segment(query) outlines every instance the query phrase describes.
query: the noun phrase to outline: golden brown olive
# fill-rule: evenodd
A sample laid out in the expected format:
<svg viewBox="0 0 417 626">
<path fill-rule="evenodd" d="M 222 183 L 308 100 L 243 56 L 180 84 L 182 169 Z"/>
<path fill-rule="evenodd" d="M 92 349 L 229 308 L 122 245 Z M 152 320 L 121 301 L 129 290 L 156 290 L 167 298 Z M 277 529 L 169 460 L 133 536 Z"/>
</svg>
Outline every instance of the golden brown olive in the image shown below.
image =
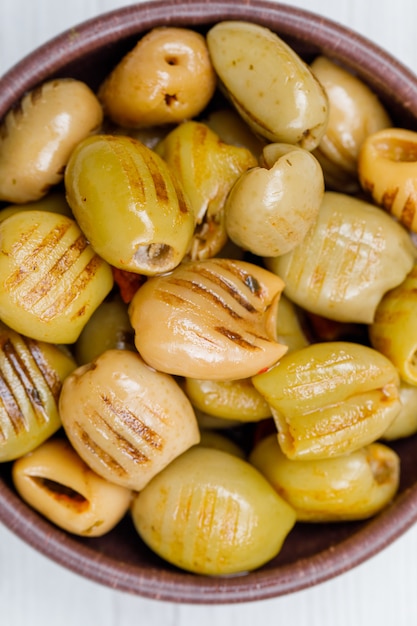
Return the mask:
<svg viewBox="0 0 417 626">
<path fill-rule="evenodd" d="M 171 27 L 158 27 L 147 33 L 119 63 L 106 79 L 99 89 L 99 96 L 106 114 L 115 122 L 126 127 L 142 127 L 179 122 L 196 116 L 206 107 L 214 92 L 216 84 L 216 79 L 204 37 L 200 34 L 190 29 Z"/>
<path fill-rule="evenodd" d="M 276 492 L 259 471 L 245 461 L 224 451 L 196 446 L 179 457 L 163 470 L 135 497 L 132 507 L 132 518 L 139 535 L 152 550 L 169 562 L 185 570 L 208 575 L 222 575 L 245 572 L 256 568 L 273 558 L 280 550 L 295 521 L 295 512 Z"/>
<path fill-rule="evenodd" d="M 75 354 L 78 365 L 83 365 L 91 362 L 101 354 L 109 349 L 127 349 L 134 350 L 134 332 L 131 326 L 126 305 L 118 295 L 117 295 L 104 301 L 95 311 L 83 329 L 75 345 Z"/>
<path fill-rule="evenodd" d="M 242 261 L 215 258 L 207 260 L 183 263 L 171 273 L 151 278 L 139 288 L 130 304 L 129 311 L 131 323 L 135 331 L 135 345 L 145 361 L 157 370 L 180 376 L 216 380 L 225 380 L 246 378 L 275 363 L 287 349 L 276 341 L 276 322 L 280 295 L 283 288 L 283 282 L 279 277 L 256 265 Z"/>
<path fill-rule="evenodd" d="M 188 254 L 191 260 L 210 258 L 218 254 L 227 241 L 224 214 L 224 207 L 228 193 L 241 174 L 258 163 L 249 149 L 224 143 L 207 125 L 200 122 L 189 121 L 181 124 L 171 131 L 157 147 L 157 151 L 168 164 L 182 185 L 194 212 L 196 228 Z"/>
<path fill-rule="evenodd" d="M 187 397 L 173 378 L 147 367 L 138 354 L 127 350 L 108 350 L 91 363 L 77 368 L 64 382 L 60 396 L 59 405 L 62 423 L 68 437 L 77 452 L 90 468 L 105 479 L 136 491 L 141 490 L 153 476 L 191 446 L 199 442 L 199 431 L 193 409 Z"/>
<path fill-rule="evenodd" d="M 17 333 L 0 322 L 0 462 L 13 460 L 29 452 L 42 443 L 62 427 L 58 409 L 58 402 L 63 380 L 77 367 L 74 359 L 63 350 L 52 344 L 33 340 Z"/>
<path fill-rule="evenodd" d="M 88 320 L 113 287 L 113 278 L 110 266 L 97 255 L 74 220 L 62 215 L 45 211 L 27 210 L 12 215 L 0 223 L 0 318 L 16 331 L 33 338 L 54 343 L 74 343 Z"/>
<path fill-rule="evenodd" d="M 227 234 L 236 244 L 258 256 L 274 257 L 287 253 L 301 243 L 316 220 L 324 194 L 324 183 L 322 170 L 316 158 L 309 151 L 287 144 L 270 144 L 264 149 L 263 156 L 264 167 L 254 167 L 242 173 L 236 181 L 227 198 L 225 206 L 225 222 Z"/>
<path fill-rule="evenodd" d="M 362 187 L 365 191 L 369 192 L 376 204 L 381 206 L 412 231 L 417 232 L 417 132 L 400 128 L 387 128 L 374 133 L 365 140 L 361 148 L 358 165 L 359 176 Z"/>
<path fill-rule="evenodd" d="M 263 397 L 254 387 L 251 379 L 236 380 L 230 381 L 206 380 L 186 378 L 184 382 L 184 389 L 194 407 L 205 413 L 216 417 L 243 422 L 255 422 L 271 416 L 270 407 Z"/>
<path fill-rule="evenodd" d="M 351 192 L 359 190 L 358 171 L 358 158 L 360 149 L 364 141 L 368 136 L 381 129 L 391 126 L 391 120 L 386 110 L 375 94 L 362 80 L 331 60 L 323 56 L 318 56 L 311 65 L 311 69 L 324 88 L 329 100 L 329 116 L 326 131 L 314 153 L 323 167 L 326 184 L 337 191 Z"/>
<path fill-rule="evenodd" d="M 386 293 L 378 305 L 373 323 L 369 327 L 369 335 L 371 343 L 375 349 L 379 351 L 391 360 L 397 368 L 403 380 L 413 385 L 417 385 L 417 327 L 416 323 L 417 315 L 417 265 L 414 265 L 411 271 L 400 285 Z"/>
<path fill-rule="evenodd" d="M 323 342 L 286 354 L 276 366 L 266 372 L 253 377 L 253 384 L 269 403 L 277 426 L 279 443 L 285 455 L 292 459 L 307 460 L 339 456 L 356 450 L 378 439 L 394 420 L 401 410 L 399 391 L 400 382 L 397 370 L 387 358 L 372 348 L 348 342 Z"/>
<path fill-rule="evenodd" d="M 207 42 L 213 64 L 223 89 L 227 94 L 235 108 L 256 134 L 272 142 L 281 142 L 299 145 L 305 149 L 312 150 L 318 145 L 325 130 L 328 117 L 328 101 L 324 89 L 304 61 L 277 35 L 263 26 L 243 21 L 224 21 L 216 24 L 207 32 Z"/>
<path fill-rule="evenodd" d="M 298 521 L 309 522 L 328 522 L 367 519 L 379 512 L 391 502 L 399 487 L 400 457 L 387 446 L 379 443 L 372 443 L 364 448 L 336 458 L 298 461 L 289 459 L 281 450 L 276 435 L 272 434 L 259 442 L 248 459 L 269 481 L 283 499 L 295 509 Z"/>
<path fill-rule="evenodd" d="M 0 135 L 0 199 L 15 203 L 23 203 L 39 199 L 47 193 L 51 186 L 55 185 L 63 179 L 64 169 L 72 151 L 78 143 L 100 127 L 103 115 L 101 106 L 97 98 L 88 86 L 81 81 L 67 78 L 48 81 L 24 96 L 19 107 L 12 109 L 6 116 L 2 124 Z"/>
<path fill-rule="evenodd" d="M 189 248 L 194 230 L 194 215 L 181 186 L 168 166 L 158 154 L 138 141 L 126 136 L 97 135 L 80 142 L 72 154 L 65 172 L 65 183 L 68 201 L 80 227 L 97 253 L 114 267 L 132 272 L 150 275 L 170 271 L 181 262 Z M 117 210 L 115 210 L 115 197 L 117 197 Z"/>
<path fill-rule="evenodd" d="M 66 439 L 51 439 L 43 444 L 27 455 L 15 461 L 12 468 L 13 483 L 20 496 L 32 507 L 61 528 L 73 534 L 90 537 L 101 536 L 112 530 L 128 511 L 132 497 L 131 490 L 109 482 L 94 473 L 81 459 Z"/>
<path fill-rule="evenodd" d="M 316 223 L 298 246 L 285 255 L 266 260 L 267 267 L 278 274 L 285 283 L 285 293 L 293 302 L 311 312 L 332 320 L 351 323 L 372 323 L 377 305 L 384 294 L 401 283 L 413 266 L 416 251 L 408 232 L 385 213 L 370 203 L 342 193 L 325 192 Z"/>
</svg>

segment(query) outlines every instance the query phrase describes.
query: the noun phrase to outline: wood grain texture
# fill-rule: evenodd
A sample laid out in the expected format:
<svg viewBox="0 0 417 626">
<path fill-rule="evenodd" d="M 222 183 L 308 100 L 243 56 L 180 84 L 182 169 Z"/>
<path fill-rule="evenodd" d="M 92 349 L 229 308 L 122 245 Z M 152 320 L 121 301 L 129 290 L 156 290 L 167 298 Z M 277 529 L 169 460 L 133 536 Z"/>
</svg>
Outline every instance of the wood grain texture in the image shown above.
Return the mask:
<svg viewBox="0 0 417 626">
<path fill-rule="evenodd" d="M 287 626 L 368 626 L 373 624 L 404 626 L 417 623 L 417 605 L 415 598 L 417 579 L 417 526 L 411 529 L 393 544 L 369 561 L 331 581 L 295 594 L 271 600 L 232 606 L 197 606 L 162 603 L 117 592 L 84 579 L 40 555 L 5 528 L 0 525 L 0 589 L 1 623 L 8 626 L 71 626 L 88 624 L 106 626 L 142 624 L 148 626 L 192 626 L 197 622 L 199 626 L 247 626 L 259 621 L 269 625 L 283 623 Z M 64 3 L 53 0 L 2 0 L 0 7 L 0 75 L 26 54 L 50 38 L 90 17 L 130 3 L 122 0 L 74 0 Z M 298 2 L 287 2 L 320 14 L 353 28 L 390 52 L 412 70 L 417 72 L 417 39 L 414 32 L 417 15 L 417 6 L 414 0 L 366 0 L 298 0 Z"/>
</svg>

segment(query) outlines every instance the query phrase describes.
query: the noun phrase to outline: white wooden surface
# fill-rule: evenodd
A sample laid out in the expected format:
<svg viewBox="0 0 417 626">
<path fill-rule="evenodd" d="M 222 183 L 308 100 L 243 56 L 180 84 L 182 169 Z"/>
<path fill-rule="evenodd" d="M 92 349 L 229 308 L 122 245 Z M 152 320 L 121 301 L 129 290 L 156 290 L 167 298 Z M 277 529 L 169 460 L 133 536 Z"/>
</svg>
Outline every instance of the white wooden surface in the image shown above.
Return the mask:
<svg viewBox="0 0 417 626">
<path fill-rule="evenodd" d="M 280 598 L 253 603 L 212 607 L 162 603 L 117 592 L 84 579 L 47 559 L 25 544 L 8 530 L 0 525 L 0 626 L 129 626 L 135 624 L 146 626 L 204 626 L 227 626 L 238 623 L 242 626 L 249 626 L 256 623 L 292 626 L 412 626 L 417 623 L 417 526 L 410 530 L 392 545 L 366 563 L 335 579 L 313 588 Z M 128 4 L 128 0 L 0 0 L 0 75 L 32 49 L 62 31 L 102 12 Z M 292 3 L 331 18 L 353 28 L 385 48 L 417 73 L 417 38 L 414 33 L 417 22 L 417 3 L 412 0 L 299 0 Z"/>
</svg>

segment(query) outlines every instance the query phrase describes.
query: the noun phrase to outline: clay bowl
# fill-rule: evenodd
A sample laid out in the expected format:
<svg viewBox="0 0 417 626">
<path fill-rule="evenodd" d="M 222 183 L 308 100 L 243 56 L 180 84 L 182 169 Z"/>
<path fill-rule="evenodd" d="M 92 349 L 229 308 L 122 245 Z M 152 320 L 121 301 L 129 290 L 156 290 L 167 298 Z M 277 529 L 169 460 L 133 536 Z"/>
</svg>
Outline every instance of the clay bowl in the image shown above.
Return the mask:
<svg viewBox="0 0 417 626">
<path fill-rule="evenodd" d="M 312 586 L 347 571 L 380 551 L 407 530 L 417 519 L 417 466 L 415 462 L 416 436 L 394 444 L 402 463 L 401 484 L 398 496 L 390 507 L 371 521 L 322 525 L 297 525 L 287 539 L 279 556 L 262 568 L 247 575 L 221 578 L 197 576 L 180 571 L 160 560 L 141 543 L 128 517 L 110 534 L 98 539 L 77 538 L 59 530 L 24 504 L 14 492 L 10 478 L 10 468 L 7 463 L 0 467 L 0 521 L 26 542 L 54 561 L 85 577 L 115 589 L 158 600 L 193 603 L 232 603 L 258 600 L 283 595 Z M 356 73 L 374 89 L 389 110 L 396 124 L 414 129 L 417 125 L 417 78 L 387 53 L 357 34 L 320 16 L 288 6 L 256 0 L 246 2 L 189 0 L 169 1 L 165 0 L 131 6 L 102 15 L 69 30 L 36 50 L 11 69 L 0 81 L 0 119 L 27 89 L 53 76 L 72 76 L 86 81 L 95 89 L 108 70 L 136 41 L 141 34 L 157 25 L 181 25 L 203 30 L 223 19 L 248 19 L 275 30 L 308 61 L 319 53 L 328 55 Z"/>
</svg>

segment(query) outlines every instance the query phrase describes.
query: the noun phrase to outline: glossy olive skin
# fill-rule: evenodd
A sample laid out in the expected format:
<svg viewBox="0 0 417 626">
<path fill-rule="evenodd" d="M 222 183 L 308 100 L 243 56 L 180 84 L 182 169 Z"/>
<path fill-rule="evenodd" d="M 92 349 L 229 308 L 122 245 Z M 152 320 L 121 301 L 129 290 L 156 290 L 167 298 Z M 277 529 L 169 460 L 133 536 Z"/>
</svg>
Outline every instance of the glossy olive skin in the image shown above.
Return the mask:
<svg viewBox="0 0 417 626">
<path fill-rule="evenodd" d="M 118 295 L 116 295 L 105 300 L 95 311 L 83 329 L 74 347 L 76 359 L 79 365 L 83 365 L 91 362 L 101 354 L 109 349 L 127 349 L 134 350 L 134 332 L 131 326 L 127 310 L 127 306 Z"/>
<path fill-rule="evenodd" d="M 320 459 L 340 456 L 356 450 L 378 439 L 390 425 L 402 409 L 399 394 L 400 379 L 396 368 L 384 355 L 369 347 L 354 343 L 337 341 L 317 343 L 284 355 L 275 367 L 252 378 L 254 385 L 270 404 L 277 428 L 279 441 L 282 451 L 291 459 L 303 460 Z"/>
<path fill-rule="evenodd" d="M 194 211 L 196 226 L 195 233 L 187 256 L 193 261 L 212 257 L 219 253 L 227 241 L 224 213 L 224 206 L 230 190 L 242 174 L 257 164 L 257 160 L 247 148 L 226 143 L 204 123 L 191 120 L 180 124 L 173 130 L 157 145 L 156 150 L 169 165 L 181 183 Z"/>
<path fill-rule="evenodd" d="M 329 522 L 366 519 L 376 514 L 388 505 L 396 493 L 399 485 L 400 463 L 398 455 L 387 446 L 379 443 L 372 443 L 364 448 L 336 458 L 305 461 L 290 460 L 281 450 L 276 435 L 272 434 L 257 444 L 249 457 L 250 462 L 268 479 L 277 491 L 297 511 L 297 520 L 305 522 Z"/>
<path fill-rule="evenodd" d="M 371 343 L 375 349 L 379 351 L 391 360 L 397 368 L 402 379 L 412 385 L 417 385 L 417 366 L 416 362 L 417 346 L 417 331 L 416 326 L 417 304 L 417 263 L 411 270 L 400 285 L 386 293 L 378 305 L 373 323 L 369 327 L 369 335 Z"/>
<path fill-rule="evenodd" d="M 360 150 L 364 141 L 368 136 L 381 129 L 391 126 L 391 120 L 384 106 L 377 97 L 365 83 L 356 76 L 328 58 L 323 56 L 318 56 L 311 64 L 311 69 L 325 89 L 329 102 L 329 116 L 326 131 L 314 153 L 323 167 L 326 184 L 331 189 L 348 193 L 359 191 L 358 168 L 358 159 Z"/>
<path fill-rule="evenodd" d="M 98 254 L 109 263 L 118 268 L 148 275 L 169 271 L 179 264 L 187 252 L 194 230 L 194 215 L 180 185 L 165 162 L 152 150 L 137 140 L 126 136 L 97 135 L 79 143 L 72 154 L 65 173 L 65 183 L 67 198 L 78 224 Z M 116 212 L 114 197 L 118 197 Z"/>
<path fill-rule="evenodd" d="M 62 426 L 58 408 L 59 397 L 63 381 L 76 367 L 76 361 L 60 348 L 49 343 L 36 341 L 23 336 L 0 323 L 0 376 L 2 382 L 0 392 L 0 462 L 13 460 L 31 451 L 50 437 Z"/>
<path fill-rule="evenodd" d="M 222 575 L 244 572 L 255 569 L 275 556 L 280 550 L 285 539 L 295 522 L 295 511 L 275 491 L 268 482 L 255 468 L 245 461 L 224 451 L 196 446 L 180 456 L 154 478 L 135 498 L 132 507 L 132 519 L 141 538 L 160 556 L 178 567 L 196 573 L 210 575 Z"/>
<path fill-rule="evenodd" d="M 0 318 L 16 331 L 38 340 L 66 344 L 75 342 L 92 314 L 112 289 L 113 279 L 111 268 L 93 249 L 75 221 L 67 216 L 47 211 L 24 210 L 13 214 L 0 223 Z"/>
<path fill-rule="evenodd" d="M 277 362 L 287 349 L 277 341 L 276 323 L 280 295 L 283 288 L 283 282 L 278 276 L 253 263 L 216 257 L 212 259 L 183 263 L 171 273 L 149 278 L 137 291 L 129 306 L 129 316 L 135 332 L 135 345 L 144 360 L 154 369 L 174 375 L 215 380 L 233 380 L 247 378 Z"/>
<path fill-rule="evenodd" d="M 215 417 L 244 422 L 255 422 L 271 416 L 271 411 L 269 405 L 253 385 L 250 379 L 230 381 L 218 381 L 187 378 L 184 381 L 184 389 L 193 406 L 206 413 Z"/>
<path fill-rule="evenodd" d="M 326 191 L 315 223 L 299 246 L 282 256 L 264 259 L 267 267 L 278 274 L 286 284 L 285 293 L 294 302 L 308 311 L 336 321 L 352 323 L 372 323 L 377 305 L 385 293 L 401 283 L 414 265 L 415 249 L 408 231 L 373 204 L 358 198 L 342 193 Z"/>
</svg>

